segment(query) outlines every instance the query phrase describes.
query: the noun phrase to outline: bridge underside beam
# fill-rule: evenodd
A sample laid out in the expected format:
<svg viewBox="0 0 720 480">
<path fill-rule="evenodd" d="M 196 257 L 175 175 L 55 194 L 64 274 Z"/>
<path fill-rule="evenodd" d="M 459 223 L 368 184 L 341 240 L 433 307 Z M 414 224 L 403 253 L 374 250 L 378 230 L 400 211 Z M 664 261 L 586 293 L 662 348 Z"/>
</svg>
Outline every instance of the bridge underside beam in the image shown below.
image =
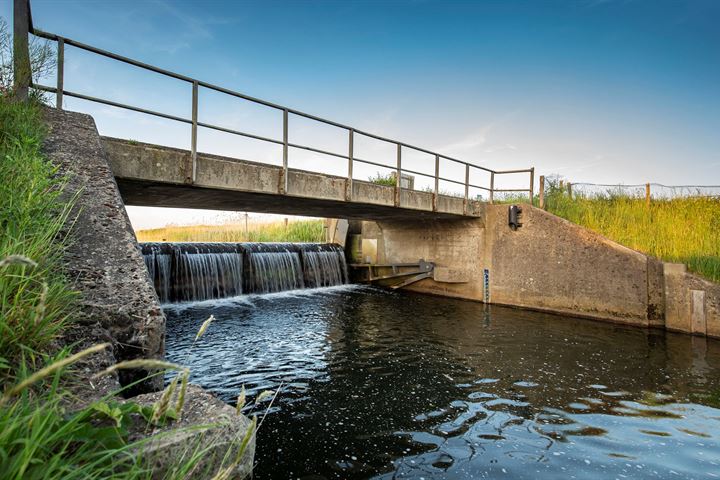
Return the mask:
<svg viewBox="0 0 720 480">
<path fill-rule="evenodd" d="M 297 196 L 256 193 L 246 191 L 224 190 L 130 179 L 115 178 L 125 205 L 235 211 L 279 214 L 380 221 L 387 220 L 431 220 L 450 219 L 461 220 L 460 216 L 446 213 L 416 210 L 354 202 L 347 202 Z"/>
</svg>

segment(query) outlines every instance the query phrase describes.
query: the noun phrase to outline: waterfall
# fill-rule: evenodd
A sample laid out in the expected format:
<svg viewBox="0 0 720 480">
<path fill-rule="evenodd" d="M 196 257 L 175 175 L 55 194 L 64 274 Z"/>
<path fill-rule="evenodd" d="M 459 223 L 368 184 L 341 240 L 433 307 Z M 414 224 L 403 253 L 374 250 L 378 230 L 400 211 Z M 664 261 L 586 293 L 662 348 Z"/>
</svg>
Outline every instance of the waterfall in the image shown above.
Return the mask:
<svg viewBox="0 0 720 480">
<path fill-rule="evenodd" d="M 166 302 L 170 301 L 171 262 L 172 258 L 170 254 L 164 253 L 158 248 L 151 244 L 147 251 L 143 250 L 145 263 L 156 291 L 161 302 Z"/>
<path fill-rule="evenodd" d="M 249 291 L 257 293 L 265 293 L 304 288 L 300 258 L 297 252 L 258 252 L 249 254 L 249 273 L 251 280 L 249 287 Z"/>
<path fill-rule="evenodd" d="M 222 298 L 241 294 L 243 290 L 243 251 L 234 244 L 193 243 L 143 243 L 141 247 L 149 275 L 152 280 L 159 298 L 161 302 L 171 302 Z"/>
<path fill-rule="evenodd" d="M 220 298 L 238 295 L 242 293 L 242 253 L 201 253 L 191 254 L 185 253 L 180 256 L 175 278 L 181 281 L 175 284 L 177 300 L 199 300 Z"/>
<path fill-rule="evenodd" d="M 347 283 L 348 276 L 347 267 L 344 254 L 341 252 L 331 250 L 327 251 L 302 251 L 305 267 L 305 284 L 309 288 L 325 287 Z"/>
<path fill-rule="evenodd" d="M 147 270 L 162 303 L 214 299 L 235 296 L 245 293 L 266 293 L 297 289 L 325 287 L 348 283 L 348 273 L 343 249 L 337 245 L 326 244 L 252 243 L 143 243 L 141 246 Z"/>
</svg>

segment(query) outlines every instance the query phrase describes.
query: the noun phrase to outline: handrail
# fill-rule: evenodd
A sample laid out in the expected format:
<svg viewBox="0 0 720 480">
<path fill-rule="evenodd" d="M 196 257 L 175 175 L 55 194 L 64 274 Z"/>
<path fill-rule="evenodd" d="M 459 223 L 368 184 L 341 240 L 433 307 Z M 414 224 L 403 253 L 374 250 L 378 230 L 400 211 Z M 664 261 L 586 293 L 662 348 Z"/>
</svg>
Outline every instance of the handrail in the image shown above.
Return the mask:
<svg viewBox="0 0 720 480">
<path fill-rule="evenodd" d="M 186 173 L 186 181 L 191 184 L 195 182 L 197 165 L 197 128 L 201 127 L 283 146 L 283 179 L 279 187 L 280 193 L 288 192 L 288 160 L 290 148 L 300 149 L 348 160 L 347 191 L 346 200 L 352 200 L 353 162 L 359 162 L 393 170 L 396 177 L 396 205 L 400 206 L 401 177 L 404 172 L 434 179 L 433 200 L 433 209 L 436 210 L 440 181 L 461 185 L 465 187 L 464 198 L 466 207 L 469 200 L 469 188 L 475 188 L 489 192 L 489 199 L 492 204 L 494 192 L 528 192 L 531 200 L 533 196 L 534 168 L 499 171 L 464 161 L 420 147 L 372 133 L 360 130 L 350 126 L 254 97 L 130 58 L 59 35 L 43 31 L 32 26 L 29 4 L 28 0 L 28 33 L 58 43 L 57 86 L 53 87 L 29 81 L 29 87 L 56 94 L 56 108 L 62 109 L 63 95 L 192 125 L 191 150 L 192 163 L 190 171 Z M 186 118 L 67 90 L 64 87 L 64 46 L 70 46 L 191 84 L 192 88 L 192 118 Z M 200 87 L 229 95 L 283 112 L 283 126 L 282 139 L 271 138 L 204 122 L 198 121 L 198 91 Z M 347 154 L 334 152 L 296 143 L 289 142 L 289 115 L 297 116 L 345 130 L 349 133 Z M 391 166 L 354 157 L 353 144 L 355 135 L 360 135 L 397 146 L 396 165 Z M 402 149 L 408 149 L 435 156 L 435 172 L 430 174 L 404 168 L 402 164 Z M 495 175 L 529 173 L 530 179 L 529 188 L 515 189 L 495 189 Z M 464 165 L 464 182 L 440 176 L 440 159 Z M 490 173 L 490 187 L 470 183 L 471 168 Z"/>
</svg>

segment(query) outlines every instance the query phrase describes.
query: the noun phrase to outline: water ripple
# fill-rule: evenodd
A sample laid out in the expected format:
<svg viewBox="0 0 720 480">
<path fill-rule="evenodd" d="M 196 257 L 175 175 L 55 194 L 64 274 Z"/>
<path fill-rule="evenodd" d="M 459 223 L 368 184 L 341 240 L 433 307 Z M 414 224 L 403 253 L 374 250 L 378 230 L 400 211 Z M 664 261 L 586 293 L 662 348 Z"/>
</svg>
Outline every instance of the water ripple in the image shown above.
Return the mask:
<svg viewBox="0 0 720 480">
<path fill-rule="evenodd" d="M 192 367 L 192 379 L 232 403 L 244 384 L 250 403 L 260 391 L 284 386 L 258 437 L 256 478 L 381 478 L 469 479 L 482 478 L 548 479 L 574 476 L 578 478 L 707 478 L 720 470 L 720 342 L 495 307 L 489 310 L 475 303 L 348 286 L 171 306 L 168 311 L 167 357 Z M 198 326 L 212 313 L 217 318 L 200 341 L 191 348 Z"/>
</svg>

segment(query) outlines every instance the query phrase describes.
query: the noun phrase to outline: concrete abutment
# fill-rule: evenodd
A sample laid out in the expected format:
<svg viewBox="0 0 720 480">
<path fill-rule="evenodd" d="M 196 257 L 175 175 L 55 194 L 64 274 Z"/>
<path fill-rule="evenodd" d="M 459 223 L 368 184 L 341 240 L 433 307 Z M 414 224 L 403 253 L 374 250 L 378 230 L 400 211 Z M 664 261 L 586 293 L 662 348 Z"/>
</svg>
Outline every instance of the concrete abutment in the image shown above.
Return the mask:
<svg viewBox="0 0 720 480">
<path fill-rule="evenodd" d="M 361 260 L 384 264 L 416 262 L 419 258 L 436 264 L 435 275 L 405 288 L 413 291 L 640 326 L 664 328 L 674 331 L 720 337 L 720 286 L 685 271 L 684 267 L 666 263 L 623 246 L 589 230 L 529 205 L 522 205 L 521 227 L 513 231 L 508 225 L 508 205 L 485 205 L 479 218 L 412 222 L 363 222 L 359 238 L 350 237 L 349 243 L 358 246 Z"/>
<path fill-rule="evenodd" d="M 121 360 L 164 359 L 165 318 L 148 273 L 92 116 L 47 108 L 43 112 L 48 131 L 43 147 L 44 153 L 67 179 L 64 195 L 75 200 L 75 206 L 63 233 L 68 237 L 64 258 L 67 277 L 80 295 L 75 323 L 68 328 L 60 342 L 79 350 L 101 342 L 112 343 L 112 351 L 106 350 L 77 365 L 78 375 L 88 375 L 73 387 L 71 410 L 77 410 L 95 401 L 119 395 L 121 387 L 125 396 L 141 394 L 127 400 L 150 407 L 162 397 L 163 375 L 147 378 L 148 372 L 142 369 L 122 370 L 120 378 L 105 376 L 99 379 L 89 378 L 95 373 Z M 142 447 L 125 453 L 134 456 L 152 471 L 152 478 L 164 478 L 165 474 L 201 448 L 206 452 L 195 469 L 207 473 L 201 478 L 209 478 L 226 466 L 223 462 L 226 452 L 233 458 L 242 455 L 231 473 L 232 479 L 251 476 L 255 442 L 254 435 L 244 451 L 237 450 L 250 426 L 249 420 L 201 388 L 191 385 L 186 392 L 182 418 L 161 429 L 149 428 L 148 423 L 140 418 L 129 429 L 131 442 L 148 437 Z"/>
</svg>

